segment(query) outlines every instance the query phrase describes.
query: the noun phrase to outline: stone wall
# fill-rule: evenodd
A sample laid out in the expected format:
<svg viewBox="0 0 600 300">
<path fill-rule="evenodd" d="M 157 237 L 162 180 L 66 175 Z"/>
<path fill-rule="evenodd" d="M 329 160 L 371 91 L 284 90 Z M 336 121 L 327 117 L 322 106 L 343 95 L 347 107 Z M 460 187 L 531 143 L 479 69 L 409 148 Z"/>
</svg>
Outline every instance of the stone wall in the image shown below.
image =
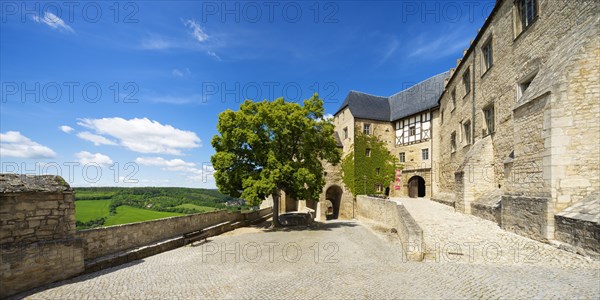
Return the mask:
<svg viewBox="0 0 600 300">
<path fill-rule="evenodd" d="M 555 216 L 556 223 L 555 232 L 555 236 L 556 240 L 571 245 L 572 249 L 566 249 L 585 255 L 600 258 L 600 193 L 594 193 L 584 200 L 579 202 L 563 211 Z"/>
<path fill-rule="evenodd" d="M 146 245 L 163 240 L 194 231 L 220 223 L 229 221 L 232 222 L 243 220 L 243 216 L 240 212 L 231 213 L 224 211 L 216 211 L 214 212 L 188 215 L 135 223 L 111 226 L 78 231 L 76 235 L 84 241 L 85 257 L 86 260 L 92 259 L 118 252 Z"/>
<path fill-rule="evenodd" d="M 532 197 L 517 194 L 513 195 L 504 194 L 502 197 L 501 208 L 501 227 L 506 230 L 510 231 L 535 239 L 543 241 L 547 241 L 547 234 L 548 216 L 552 216 L 553 212 L 549 206 L 551 203 L 550 199 L 545 197 Z"/>
<path fill-rule="evenodd" d="M 514 1 L 499 0 L 490 16 L 463 57 L 458 60 L 440 100 L 440 117 L 438 129 L 433 131 L 435 150 L 435 186 L 439 193 L 456 193 L 456 210 L 468 212 L 473 207 L 483 215 L 487 215 L 479 200 L 497 187 L 503 192 L 501 221 L 503 228 L 538 240 L 550 240 L 554 238 L 554 215 L 596 191 L 600 185 L 600 167 L 598 163 L 600 132 L 600 70 L 599 25 L 600 1 L 539 1 L 539 16 L 530 26 L 521 32 L 515 31 Z M 480 153 L 485 153 L 482 167 L 490 171 L 491 182 L 484 182 L 485 188 L 477 182 L 469 186 L 468 164 L 471 157 L 483 157 Z M 493 46 L 493 65 L 488 69 L 484 63 L 482 48 L 489 43 Z M 488 133 L 483 110 L 494 108 L 494 133 Z M 466 121 L 471 122 L 471 141 L 466 140 L 462 124 Z M 473 151 L 480 141 L 486 139 L 491 151 Z M 469 74 L 472 89 L 466 92 L 463 74 Z M 450 136 L 456 132 L 456 150 L 451 149 Z"/>
<path fill-rule="evenodd" d="M 425 248 L 422 230 L 403 205 L 397 202 L 384 199 L 377 198 L 359 195 L 357 198 L 357 213 L 358 217 L 374 221 L 388 227 L 397 229 L 402 244 L 403 252 L 403 256 L 407 259 L 413 261 L 423 261 L 423 251 Z"/>
<path fill-rule="evenodd" d="M 204 229 L 211 236 L 249 224 L 253 221 L 266 218 L 272 211 L 271 207 L 246 213 L 221 211 L 167 218 L 150 221 L 77 231 L 75 225 L 75 210 L 73 190 L 59 176 L 31 176 L 11 174 L 0 174 L 0 298 L 16 294 L 45 284 L 75 276 L 85 271 L 91 271 L 151 255 L 183 245 L 183 234 Z M 126 252 L 142 248 L 142 251 Z"/>
<path fill-rule="evenodd" d="M 80 273 L 84 270 L 83 242 L 75 237 L 74 197 L 72 189 L 58 176 L 31 176 L 8 174 L 0 174 L 0 289 L 0 297 L 4 297 L 48 283 L 64 279 Z"/>
</svg>

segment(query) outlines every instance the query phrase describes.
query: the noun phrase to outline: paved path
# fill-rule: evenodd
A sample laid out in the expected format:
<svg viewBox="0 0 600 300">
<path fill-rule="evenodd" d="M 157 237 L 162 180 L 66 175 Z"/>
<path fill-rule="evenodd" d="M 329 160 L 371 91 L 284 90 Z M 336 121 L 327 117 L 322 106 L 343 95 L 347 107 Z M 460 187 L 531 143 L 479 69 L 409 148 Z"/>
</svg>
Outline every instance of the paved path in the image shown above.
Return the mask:
<svg viewBox="0 0 600 300">
<path fill-rule="evenodd" d="M 82 276 L 59 283 L 31 295 L 31 298 L 73 299 L 94 298 L 236 298 L 280 298 L 326 298 L 370 298 L 379 299 L 402 298 L 508 298 L 600 298 L 599 269 L 581 268 L 576 270 L 544 266 L 435 262 L 404 262 L 398 252 L 400 248 L 396 239 L 377 231 L 377 228 L 353 221 L 329 222 L 317 229 L 280 232 L 243 228 L 221 236 L 210 238 L 208 243 L 184 247 L 150 257 L 140 261 Z"/>
<path fill-rule="evenodd" d="M 471 215 L 455 212 L 453 208 L 427 199 L 403 198 L 391 199 L 403 203 L 411 215 L 423 230 L 426 246 L 425 261 L 513 265 L 526 265 L 565 268 L 599 268 L 600 263 L 585 257 L 558 249 L 551 245 L 532 240 L 516 234 L 503 230 L 495 223 Z"/>
</svg>

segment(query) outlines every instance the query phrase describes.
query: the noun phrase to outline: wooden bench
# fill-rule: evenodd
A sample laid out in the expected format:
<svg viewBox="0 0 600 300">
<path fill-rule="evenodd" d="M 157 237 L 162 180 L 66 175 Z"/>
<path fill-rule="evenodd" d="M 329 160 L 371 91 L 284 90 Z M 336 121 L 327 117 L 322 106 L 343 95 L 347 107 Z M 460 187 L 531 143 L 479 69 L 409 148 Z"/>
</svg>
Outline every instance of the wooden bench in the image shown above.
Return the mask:
<svg viewBox="0 0 600 300">
<path fill-rule="evenodd" d="M 196 241 L 204 240 L 205 242 L 208 237 L 208 232 L 200 230 L 198 231 L 196 231 L 184 234 L 184 245 L 186 245 L 192 243 Z"/>
</svg>

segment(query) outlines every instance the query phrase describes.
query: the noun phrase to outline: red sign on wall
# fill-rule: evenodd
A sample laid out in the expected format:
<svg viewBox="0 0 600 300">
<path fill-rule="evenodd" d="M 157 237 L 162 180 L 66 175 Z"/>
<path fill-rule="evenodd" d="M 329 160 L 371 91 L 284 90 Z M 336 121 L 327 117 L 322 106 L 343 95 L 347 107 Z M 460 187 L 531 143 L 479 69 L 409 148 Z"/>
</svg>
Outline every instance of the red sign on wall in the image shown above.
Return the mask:
<svg viewBox="0 0 600 300">
<path fill-rule="evenodd" d="M 399 191 L 400 189 L 401 191 L 401 180 L 402 170 L 399 169 L 395 171 L 395 190 Z"/>
</svg>

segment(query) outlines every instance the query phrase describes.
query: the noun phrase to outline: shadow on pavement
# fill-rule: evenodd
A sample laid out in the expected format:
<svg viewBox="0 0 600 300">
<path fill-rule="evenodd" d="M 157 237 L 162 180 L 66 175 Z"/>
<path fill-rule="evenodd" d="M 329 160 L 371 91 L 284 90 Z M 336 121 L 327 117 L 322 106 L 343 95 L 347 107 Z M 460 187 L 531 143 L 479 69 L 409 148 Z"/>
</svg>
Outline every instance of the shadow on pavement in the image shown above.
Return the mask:
<svg viewBox="0 0 600 300">
<path fill-rule="evenodd" d="M 93 278 L 111 273 L 117 271 L 121 269 L 130 267 L 144 262 L 144 259 L 133 261 L 117 266 L 105 269 L 98 271 L 77 276 L 72 278 L 59 281 L 35 288 L 31 290 L 14 295 L 5 299 L 21 299 L 43 291 L 49 289 L 55 288 L 63 285 L 86 281 Z"/>
</svg>

